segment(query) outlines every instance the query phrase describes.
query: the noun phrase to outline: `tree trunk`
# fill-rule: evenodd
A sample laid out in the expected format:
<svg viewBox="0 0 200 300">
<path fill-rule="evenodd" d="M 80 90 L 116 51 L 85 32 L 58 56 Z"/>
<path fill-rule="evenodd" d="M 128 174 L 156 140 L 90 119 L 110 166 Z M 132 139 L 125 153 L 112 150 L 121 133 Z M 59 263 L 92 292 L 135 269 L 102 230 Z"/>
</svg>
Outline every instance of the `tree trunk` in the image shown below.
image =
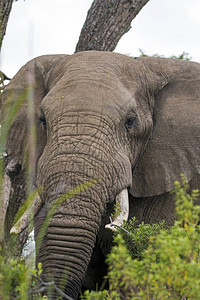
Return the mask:
<svg viewBox="0 0 200 300">
<path fill-rule="evenodd" d="M 0 0 L 0 51 L 1 49 L 2 43 L 4 36 L 5 35 L 8 21 L 12 6 L 13 2 L 13 0 Z"/>
<path fill-rule="evenodd" d="M 109 51 L 113 51 L 121 37 L 131 28 L 131 23 L 132 21 L 143 7 L 149 0 L 94 0 L 90 9 L 89 9 L 87 17 L 82 29 L 76 48 L 75 52 L 90 50 Z"/>
</svg>

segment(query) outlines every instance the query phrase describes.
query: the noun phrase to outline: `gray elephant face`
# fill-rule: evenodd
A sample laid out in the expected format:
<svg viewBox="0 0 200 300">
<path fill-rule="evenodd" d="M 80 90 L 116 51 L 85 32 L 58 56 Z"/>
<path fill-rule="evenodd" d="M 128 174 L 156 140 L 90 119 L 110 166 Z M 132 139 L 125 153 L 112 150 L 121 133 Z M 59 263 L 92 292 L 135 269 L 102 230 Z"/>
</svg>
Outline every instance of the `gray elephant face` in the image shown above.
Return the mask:
<svg viewBox="0 0 200 300">
<path fill-rule="evenodd" d="M 140 92 L 142 83 L 133 72 L 123 72 L 123 67 L 119 64 L 116 68 L 112 56 L 106 55 L 103 60 L 98 52 L 93 55 L 86 53 L 82 55 L 77 55 L 69 60 L 68 57 L 61 62 L 64 67 L 59 77 L 55 79 L 56 68 L 52 72 L 47 83 L 49 92 L 42 101 L 40 105 L 39 117 L 41 124 L 38 130 L 44 130 L 44 139 L 47 140 L 37 165 L 37 185 L 47 186 L 55 171 L 55 165 L 60 174 L 54 185 L 51 180 L 51 187 L 48 186 L 48 192 L 58 196 L 89 178 L 96 178 L 101 185 L 106 183 L 106 190 L 110 192 L 107 201 L 112 201 L 120 191 L 132 185 L 132 170 L 150 135 L 152 128 L 152 113 L 153 99 L 149 95 L 148 102 Z M 73 170 L 76 175 L 79 171 L 82 175 L 77 183 L 77 176 L 74 176 L 74 184 L 70 175 L 66 179 L 66 173 Z M 107 172 L 102 169 L 106 166 Z M 61 69 L 60 64 L 56 67 Z M 130 85 L 135 80 L 135 84 Z M 54 190 L 58 191 L 57 195 Z"/>
<path fill-rule="evenodd" d="M 71 297 L 76 298 L 89 263 L 97 235 L 102 226 L 102 217 L 106 212 L 106 205 L 118 199 L 122 206 L 123 216 L 128 217 L 127 206 L 122 203 L 128 201 L 127 187 L 132 195 L 138 197 L 147 197 L 167 192 L 173 189 L 173 183 L 183 171 L 189 180 L 200 173 L 199 148 L 199 132 L 200 116 L 199 109 L 200 69 L 198 64 L 157 58 L 145 58 L 135 59 L 114 53 L 90 51 L 76 54 L 71 56 L 61 55 L 44 56 L 34 59 L 22 68 L 7 87 L 4 98 L 13 90 L 15 95 L 19 94 L 28 86 L 32 87 L 31 99 L 24 102 L 9 131 L 7 143 L 7 153 L 25 169 L 27 156 L 31 157 L 31 171 L 33 183 L 44 190 L 40 193 L 42 200 L 42 206 L 35 218 L 35 226 L 37 249 L 37 260 L 43 262 L 44 280 L 53 279 Z M 39 240 L 38 231 L 59 196 L 62 200 L 51 215 L 43 239 Z M 30 137 L 29 118 L 34 123 L 37 134 L 35 148 Z M 93 181 L 93 184 L 86 188 L 81 188 L 81 184 Z M 79 190 L 65 198 L 61 197 L 74 190 L 78 186 Z M 27 111 L 34 107 L 30 117 Z M 7 110 L 5 103 L 3 111 Z"/>
</svg>

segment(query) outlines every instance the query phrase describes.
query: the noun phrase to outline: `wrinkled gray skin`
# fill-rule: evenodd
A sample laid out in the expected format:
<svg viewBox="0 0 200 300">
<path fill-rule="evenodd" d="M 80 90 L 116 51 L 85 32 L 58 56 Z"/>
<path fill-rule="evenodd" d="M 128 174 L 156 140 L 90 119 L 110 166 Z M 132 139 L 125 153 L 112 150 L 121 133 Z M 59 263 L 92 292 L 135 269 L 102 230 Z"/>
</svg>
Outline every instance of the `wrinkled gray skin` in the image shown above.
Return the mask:
<svg viewBox="0 0 200 300">
<path fill-rule="evenodd" d="M 57 198 L 87 180 L 96 179 L 97 183 L 74 197 L 67 200 L 59 206 L 49 224 L 46 236 L 41 248 L 37 252 L 37 260 L 43 263 L 43 279 L 47 281 L 52 280 L 74 299 L 78 296 L 82 283 L 88 288 L 95 288 L 96 283 L 105 272 L 102 262 L 111 245 L 112 233 L 103 227 L 109 222 L 109 218 L 116 196 L 126 187 L 129 191 L 130 217 L 135 216 L 141 222 L 154 223 L 164 219 L 169 224 L 173 224 L 175 216 L 173 198 L 169 193 L 173 188 L 173 182 L 180 178 L 180 173 L 184 173 L 193 187 L 199 187 L 200 159 L 200 65 L 196 63 L 164 58 L 141 58 L 135 59 L 114 53 L 89 51 L 70 55 L 50 55 L 39 57 L 27 63 L 12 80 L 6 89 L 5 96 L 12 91 L 17 95 L 27 86 L 33 86 L 33 105 L 35 109 L 35 121 L 37 132 L 36 148 L 32 163 L 33 173 L 33 185 L 43 186 L 44 190 L 41 194 L 43 206 L 35 218 L 35 236 L 37 244 L 37 234 L 46 214 Z M 28 135 L 27 114 L 27 103 L 24 103 L 8 134 L 7 151 L 24 169 L 26 164 L 24 156 L 31 151 L 30 141 L 26 141 Z M 52 300 L 56 297 L 53 293 Z"/>
</svg>

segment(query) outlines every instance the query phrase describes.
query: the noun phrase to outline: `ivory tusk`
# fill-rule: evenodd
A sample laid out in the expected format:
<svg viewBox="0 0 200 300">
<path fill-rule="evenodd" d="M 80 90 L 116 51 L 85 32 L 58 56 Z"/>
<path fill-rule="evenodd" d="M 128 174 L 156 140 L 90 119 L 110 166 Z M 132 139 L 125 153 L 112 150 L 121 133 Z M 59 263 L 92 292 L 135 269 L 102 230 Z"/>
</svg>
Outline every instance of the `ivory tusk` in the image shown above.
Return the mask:
<svg viewBox="0 0 200 300">
<path fill-rule="evenodd" d="M 30 233 L 33 229 L 33 219 L 39 210 L 42 204 L 42 201 L 38 193 L 36 193 L 36 194 L 31 205 L 28 207 L 21 217 L 15 224 L 12 228 L 11 227 L 10 233 L 14 233 L 19 234 L 29 226 L 29 231 Z"/>
<path fill-rule="evenodd" d="M 121 226 L 122 226 L 124 220 L 126 221 L 128 220 L 129 212 L 129 202 L 128 193 L 127 189 L 123 189 L 116 197 L 116 205 L 119 209 L 120 210 L 119 215 L 117 215 L 115 219 L 112 222 L 112 223 L 106 225 L 105 228 L 109 229 L 113 231 L 116 231 L 116 227 Z M 117 226 L 114 226 L 115 225 Z"/>
</svg>

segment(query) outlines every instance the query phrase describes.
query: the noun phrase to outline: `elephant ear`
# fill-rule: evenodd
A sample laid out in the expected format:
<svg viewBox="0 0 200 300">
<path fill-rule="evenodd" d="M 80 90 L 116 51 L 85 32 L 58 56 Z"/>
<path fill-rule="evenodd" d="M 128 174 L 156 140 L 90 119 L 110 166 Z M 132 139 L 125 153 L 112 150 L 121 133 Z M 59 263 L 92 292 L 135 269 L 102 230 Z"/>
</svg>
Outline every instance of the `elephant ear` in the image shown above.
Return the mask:
<svg viewBox="0 0 200 300">
<path fill-rule="evenodd" d="M 50 86 L 59 79 L 59 62 L 68 55 L 46 55 L 33 59 L 23 66 L 6 87 L 2 95 L 1 122 L 1 152 L 5 157 L 5 165 L 3 177 L 3 187 L 4 209 L 0 212 L 2 221 L 1 224 L 4 232 L 9 235 L 10 230 L 13 225 L 14 217 L 18 210 L 25 200 L 27 196 L 27 170 L 30 178 L 29 184 L 33 184 L 35 169 L 35 164 L 37 157 L 36 151 L 37 147 L 36 127 L 35 117 L 39 108 L 40 103 L 47 93 Z M 28 235 L 28 230 L 23 222 L 23 227 L 19 235 L 20 244 L 23 245 L 26 240 Z"/>
<path fill-rule="evenodd" d="M 153 130 L 151 138 L 133 174 L 133 182 L 131 190 L 131 194 L 136 197 L 146 197 L 161 194 L 173 190 L 174 186 L 174 181 L 180 179 L 180 174 L 183 173 L 188 181 L 195 177 L 199 176 L 200 172 L 200 78 L 200 66 L 198 63 L 176 60 L 177 59 L 140 58 L 151 71 L 163 78 L 167 79 L 168 84 L 161 89 L 155 96 L 155 103 L 153 115 Z"/>
<path fill-rule="evenodd" d="M 2 118 L 4 126 L 4 135 L 6 135 L 6 149 L 8 156 L 15 160 L 19 165 L 24 166 L 27 157 L 27 153 L 33 147 L 31 139 L 34 138 L 34 132 L 30 139 L 30 133 L 34 131 L 30 126 L 34 127 L 35 115 L 42 100 L 48 92 L 47 77 L 49 76 L 50 70 L 56 64 L 67 55 L 45 55 L 32 60 L 22 67 L 10 82 L 5 89 L 2 99 L 3 106 L 2 107 Z"/>
</svg>

